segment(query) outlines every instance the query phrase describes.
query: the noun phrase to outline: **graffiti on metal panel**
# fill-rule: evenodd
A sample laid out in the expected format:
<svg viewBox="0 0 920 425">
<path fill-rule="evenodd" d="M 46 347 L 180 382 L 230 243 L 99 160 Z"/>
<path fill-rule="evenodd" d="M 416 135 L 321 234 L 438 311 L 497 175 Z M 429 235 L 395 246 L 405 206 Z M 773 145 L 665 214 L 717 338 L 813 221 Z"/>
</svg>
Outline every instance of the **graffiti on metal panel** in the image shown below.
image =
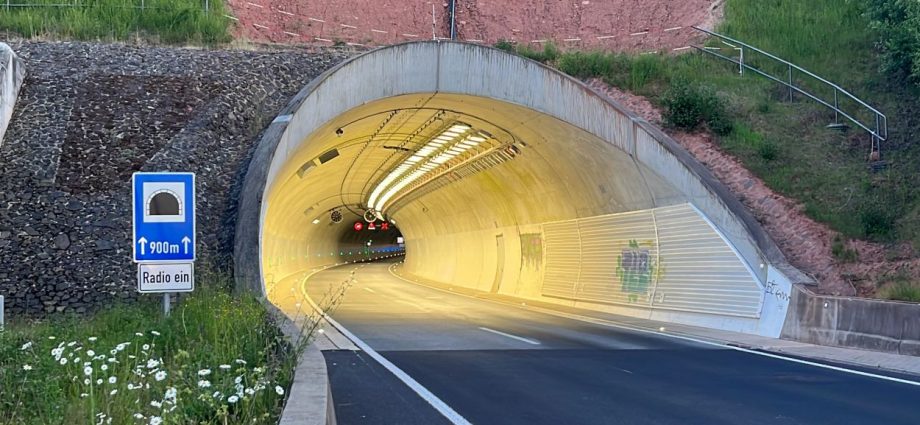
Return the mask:
<svg viewBox="0 0 920 425">
<path fill-rule="evenodd" d="M 538 233 L 522 233 L 520 237 L 522 260 L 524 266 L 539 269 L 543 259 L 543 243 L 542 234 Z"/>
<path fill-rule="evenodd" d="M 618 256 L 616 272 L 620 282 L 622 292 L 628 294 L 629 303 L 638 301 L 640 295 L 648 295 L 649 287 L 656 272 L 656 266 L 654 258 L 650 254 L 650 249 L 641 247 L 637 240 L 630 240 L 628 248 L 622 251 L 621 255 Z"/>
</svg>

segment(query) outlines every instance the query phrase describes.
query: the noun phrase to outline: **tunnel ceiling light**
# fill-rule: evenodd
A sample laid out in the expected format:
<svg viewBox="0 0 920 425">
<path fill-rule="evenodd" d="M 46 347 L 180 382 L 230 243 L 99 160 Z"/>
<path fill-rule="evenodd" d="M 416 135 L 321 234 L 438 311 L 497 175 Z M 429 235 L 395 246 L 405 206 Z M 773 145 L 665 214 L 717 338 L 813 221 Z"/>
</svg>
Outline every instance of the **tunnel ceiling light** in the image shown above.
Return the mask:
<svg viewBox="0 0 920 425">
<path fill-rule="evenodd" d="M 387 175 L 374 189 L 368 199 L 368 207 L 377 211 L 382 211 L 382 207 L 390 196 L 400 189 L 391 190 L 396 187 L 403 187 L 433 168 L 426 167 L 428 158 L 446 146 L 450 146 L 462 140 L 473 128 L 467 124 L 458 122 L 453 124 L 431 139 L 422 147 Z M 420 174 L 417 169 L 415 172 L 409 173 L 415 167 L 425 167 Z"/>
<path fill-rule="evenodd" d="M 314 225 L 319 224 L 321 220 L 318 218 L 317 218 L 312 221 L 312 222 Z"/>
</svg>

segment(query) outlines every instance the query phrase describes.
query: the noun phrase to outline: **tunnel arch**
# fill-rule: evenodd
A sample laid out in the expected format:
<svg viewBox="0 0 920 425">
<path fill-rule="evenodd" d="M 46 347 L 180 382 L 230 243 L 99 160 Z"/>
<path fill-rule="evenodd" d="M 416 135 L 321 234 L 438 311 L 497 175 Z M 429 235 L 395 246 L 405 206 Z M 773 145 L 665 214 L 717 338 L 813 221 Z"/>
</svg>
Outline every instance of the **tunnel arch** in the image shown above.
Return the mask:
<svg viewBox="0 0 920 425">
<path fill-rule="evenodd" d="M 380 218 L 399 226 L 406 240 L 405 272 L 420 278 L 592 309 L 775 336 L 779 334 L 789 302 L 769 295 L 805 278 L 790 265 L 752 217 L 712 175 L 663 132 L 578 81 L 545 66 L 496 49 L 471 44 L 447 42 L 416 42 L 381 48 L 351 59 L 324 73 L 302 90 L 267 129 L 250 162 L 241 195 L 235 245 L 235 272 L 238 285 L 265 294 L 274 281 L 344 260 L 336 254 L 344 226 L 361 219 L 377 198 Z M 439 153 L 477 141 L 475 146 L 441 164 L 421 154 L 440 136 L 454 145 L 435 147 Z M 398 172 L 401 165 L 420 173 L 415 181 Z M 335 210 L 345 217 L 339 224 L 326 219 Z M 401 180 L 412 180 L 402 189 L 396 188 Z"/>
</svg>

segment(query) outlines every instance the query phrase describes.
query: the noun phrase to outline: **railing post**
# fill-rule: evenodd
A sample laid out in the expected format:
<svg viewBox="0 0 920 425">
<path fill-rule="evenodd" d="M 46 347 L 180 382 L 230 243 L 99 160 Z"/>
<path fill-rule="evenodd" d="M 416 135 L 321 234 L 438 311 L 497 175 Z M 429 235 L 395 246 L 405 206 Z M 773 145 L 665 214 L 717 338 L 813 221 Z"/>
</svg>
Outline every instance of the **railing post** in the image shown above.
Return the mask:
<svg viewBox="0 0 920 425">
<path fill-rule="evenodd" d="M 794 93 L 793 92 L 792 68 L 791 64 L 787 64 L 788 68 L 788 79 L 789 97 L 789 101 L 792 102 Z"/>
<path fill-rule="evenodd" d="M 743 46 L 739 48 L 740 55 L 739 56 L 739 74 L 743 76 L 744 72 L 744 50 Z"/>
<path fill-rule="evenodd" d="M 835 125 L 839 125 L 839 113 L 838 96 L 838 92 L 835 86 L 834 89 L 834 102 L 835 122 L 834 120 Z"/>
</svg>

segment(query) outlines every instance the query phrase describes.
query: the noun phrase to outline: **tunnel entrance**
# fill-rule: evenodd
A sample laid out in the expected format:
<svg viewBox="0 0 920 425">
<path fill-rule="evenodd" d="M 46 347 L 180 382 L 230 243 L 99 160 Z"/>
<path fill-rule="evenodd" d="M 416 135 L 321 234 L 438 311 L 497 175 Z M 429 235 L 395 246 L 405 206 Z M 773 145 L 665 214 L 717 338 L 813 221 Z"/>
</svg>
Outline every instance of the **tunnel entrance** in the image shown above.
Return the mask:
<svg viewBox="0 0 920 425">
<path fill-rule="evenodd" d="M 764 296 L 767 281 L 790 284 L 775 264 L 786 265 L 753 219 L 704 169 L 661 132 L 573 80 L 533 62 L 492 49 L 456 43 L 415 43 L 382 49 L 354 59 L 311 84 L 268 131 L 247 175 L 237 236 L 237 278 L 261 292 L 272 281 L 345 260 L 351 262 L 386 249 L 405 255 L 402 271 L 407 275 L 481 291 L 633 315 L 698 324 L 712 324 L 745 332 L 777 335 L 788 304 Z M 254 275 L 245 265 L 248 260 L 258 266 Z M 255 240 L 247 223 L 260 231 Z"/>
</svg>

